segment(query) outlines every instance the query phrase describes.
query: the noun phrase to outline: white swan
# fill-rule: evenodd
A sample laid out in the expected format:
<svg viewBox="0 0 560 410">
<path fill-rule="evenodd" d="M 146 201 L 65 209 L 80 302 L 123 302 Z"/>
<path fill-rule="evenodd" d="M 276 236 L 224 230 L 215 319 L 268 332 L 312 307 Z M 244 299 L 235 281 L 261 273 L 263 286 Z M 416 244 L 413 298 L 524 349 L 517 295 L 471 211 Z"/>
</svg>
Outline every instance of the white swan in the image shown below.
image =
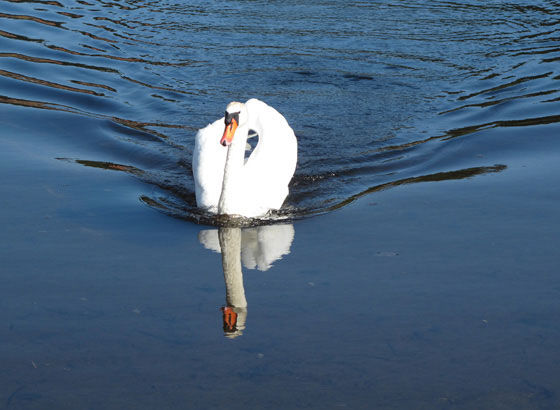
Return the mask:
<svg viewBox="0 0 560 410">
<path fill-rule="evenodd" d="M 245 103 L 233 102 L 228 105 L 224 117 L 197 132 L 193 157 L 193 169 L 197 206 L 211 213 L 257 217 L 265 214 L 272 209 L 280 209 L 288 193 L 288 185 L 295 171 L 297 160 L 297 141 L 294 133 L 284 117 L 273 108 L 258 99 L 250 99 Z M 258 134 L 259 142 L 245 162 L 245 151 L 249 130 L 253 130 Z"/>
</svg>

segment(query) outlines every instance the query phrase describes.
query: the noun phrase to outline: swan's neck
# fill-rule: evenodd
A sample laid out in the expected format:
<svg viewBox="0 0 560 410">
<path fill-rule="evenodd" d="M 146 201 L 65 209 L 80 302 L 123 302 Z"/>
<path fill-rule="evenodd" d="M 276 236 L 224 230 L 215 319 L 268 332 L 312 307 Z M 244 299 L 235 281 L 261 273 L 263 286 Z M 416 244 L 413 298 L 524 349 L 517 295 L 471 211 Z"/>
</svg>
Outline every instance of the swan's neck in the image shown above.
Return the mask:
<svg viewBox="0 0 560 410">
<path fill-rule="evenodd" d="M 236 212 L 231 210 L 235 207 L 234 201 L 239 198 L 242 190 L 243 171 L 245 155 L 245 149 L 247 141 L 248 131 L 247 126 L 239 126 L 237 130 L 232 144 L 228 146 L 222 185 L 222 189 L 218 205 L 218 214 L 232 214 Z"/>
</svg>

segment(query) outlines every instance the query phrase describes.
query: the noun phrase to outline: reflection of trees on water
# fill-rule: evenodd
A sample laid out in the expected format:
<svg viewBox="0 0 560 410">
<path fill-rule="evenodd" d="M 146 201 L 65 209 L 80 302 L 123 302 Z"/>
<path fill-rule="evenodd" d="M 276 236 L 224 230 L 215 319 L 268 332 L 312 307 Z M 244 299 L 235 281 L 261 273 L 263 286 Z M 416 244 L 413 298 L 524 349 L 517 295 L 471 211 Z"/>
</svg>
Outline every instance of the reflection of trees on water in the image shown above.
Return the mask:
<svg viewBox="0 0 560 410">
<path fill-rule="evenodd" d="M 198 237 L 203 247 L 222 254 L 222 264 L 226 289 L 226 306 L 222 307 L 224 332 L 226 337 L 233 338 L 241 335 L 245 328 L 247 316 L 247 302 L 243 282 L 242 266 L 249 269 L 256 269 L 263 271 L 269 270 L 274 262 L 290 252 L 290 248 L 294 238 L 295 232 L 291 224 L 285 225 L 274 225 L 243 229 L 231 227 L 201 231 Z"/>
</svg>

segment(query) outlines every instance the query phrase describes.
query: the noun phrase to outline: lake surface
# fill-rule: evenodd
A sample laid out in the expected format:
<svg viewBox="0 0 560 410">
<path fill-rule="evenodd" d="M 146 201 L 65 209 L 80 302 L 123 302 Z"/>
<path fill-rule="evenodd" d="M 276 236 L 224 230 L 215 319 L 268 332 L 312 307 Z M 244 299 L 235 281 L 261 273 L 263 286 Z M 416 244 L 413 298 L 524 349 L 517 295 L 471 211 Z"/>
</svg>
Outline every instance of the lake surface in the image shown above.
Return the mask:
<svg viewBox="0 0 560 410">
<path fill-rule="evenodd" d="M 556 1 L 483 1 L 259 2 L 36 1 L 0 1 L 0 224 L 0 360 L 0 406 L 11 409 L 86 409 L 159 408 L 554 409 L 560 407 L 560 322 L 560 176 L 560 3 Z M 213 227 L 195 204 L 191 160 L 196 130 L 221 117 L 228 102 L 257 97 L 284 114 L 299 139 L 298 166 L 279 223 L 246 229 Z"/>
</svg>

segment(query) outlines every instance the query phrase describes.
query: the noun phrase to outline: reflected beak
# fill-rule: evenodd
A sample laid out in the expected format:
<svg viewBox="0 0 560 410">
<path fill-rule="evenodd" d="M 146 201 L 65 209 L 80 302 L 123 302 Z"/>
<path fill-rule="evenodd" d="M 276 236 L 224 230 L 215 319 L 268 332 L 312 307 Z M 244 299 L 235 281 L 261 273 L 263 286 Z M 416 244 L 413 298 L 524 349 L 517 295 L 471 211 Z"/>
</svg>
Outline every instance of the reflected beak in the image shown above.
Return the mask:
<svg viewBox="0 0 560 410">
<path fill-rule="evenodd" d="M 229 146 L 232 142 L 234 135 L 238 125 L 236 120 L 232 119 L 230 123 L 225 126 L 225 129 L 222 137 L 220 141 L 220 144 L 225 147 L 225 146 Z"/>
<path fill-rule="evenodd" d="M 222 307 L 221 309 L 223 313 L 223 328 L 225 332 L 232 332 L 236 330 L 237 318 L 237 313 L 230 307 Z"/>
</svg>

